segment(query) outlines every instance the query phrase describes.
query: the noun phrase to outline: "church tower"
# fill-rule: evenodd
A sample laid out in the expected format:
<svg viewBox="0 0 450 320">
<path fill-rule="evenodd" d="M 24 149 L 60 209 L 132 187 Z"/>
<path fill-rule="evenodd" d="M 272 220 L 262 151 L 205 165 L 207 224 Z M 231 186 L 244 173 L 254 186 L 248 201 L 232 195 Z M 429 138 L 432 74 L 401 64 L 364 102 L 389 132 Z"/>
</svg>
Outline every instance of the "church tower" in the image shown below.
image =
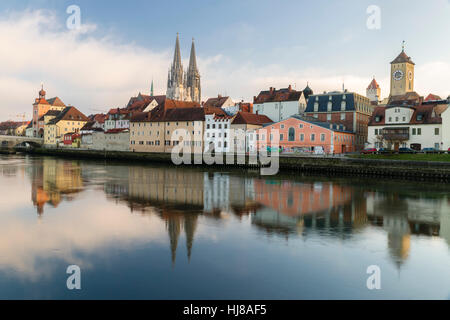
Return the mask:
<svg viewBox="0 0 450 320">
<path fill-rule="evenodd" d="M 201 103 L 201 91 L 200 74 L 197 67 L 196 55 L 194 39 L 193 38 L 192 43 L 189 66 L 187 73 L 187 78 L 186 83 L 189 94 L 193 102 Z"/>
<path fill-rule="evenodd" d="M 381 89 L 379 85 L 375 79 L 375 76 L 372 81 L 369 85 L 366 90 L 366 97 L 372 102 L 378 103 L 380 101 L 381 93 Z"/>
<path fill-rule="evenodd" d="M 414 70 L 415 64 L 411 59 L 404 51 L 404 44 L 403 42 L 402 52 L 398 55 L 396 59 L 391 62 L 391 81 L 390 96 L 398 96 L 403 95 L 409 92 L 414 92 Z"/>
<path fill-rule="evenodd" d="M 181 60 L 181 55 L 179 39 L 179 35 L 177 32 L 177 36 L 175 49 L 173 62 L 171 68 L 169 69 L 167 91 L 166 98 L 181 101 L 191 101 L 190 96 L 185 88 L 186 88 L 186 77 L 183 68 Z"/>
</svg>

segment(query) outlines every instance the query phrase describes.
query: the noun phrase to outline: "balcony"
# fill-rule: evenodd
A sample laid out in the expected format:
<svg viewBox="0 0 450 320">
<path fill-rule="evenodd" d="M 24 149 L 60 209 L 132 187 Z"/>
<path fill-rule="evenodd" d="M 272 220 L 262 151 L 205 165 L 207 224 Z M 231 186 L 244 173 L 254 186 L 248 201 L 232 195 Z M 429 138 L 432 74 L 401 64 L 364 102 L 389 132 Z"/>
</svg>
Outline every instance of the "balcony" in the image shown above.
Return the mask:
<svg viewBox="0 0 450 320">
<path fill-rule="evenodd" d="M 410 136 L 409 131 L 410 133 L 409 127 L 403 127 L 401 128 L 384 128 L 381 132 L 381 136 L 382 134 L 383 138 L 389 141 L 405 141 L 409 140 Z"/>
</svg>

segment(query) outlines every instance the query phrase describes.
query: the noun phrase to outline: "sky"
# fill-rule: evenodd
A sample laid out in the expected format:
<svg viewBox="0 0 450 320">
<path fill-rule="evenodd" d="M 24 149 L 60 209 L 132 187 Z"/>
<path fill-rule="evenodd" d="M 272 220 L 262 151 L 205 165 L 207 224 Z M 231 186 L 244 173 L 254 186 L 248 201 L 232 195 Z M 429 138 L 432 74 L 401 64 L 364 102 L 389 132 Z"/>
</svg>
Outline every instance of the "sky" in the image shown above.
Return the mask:
<svg viewBox="0 0 450 320">
<path fill-rule="evenodd" d="M 416 64 L 415 89 L 421 96 L 432 92 L 446 98 L 450 93 L 450 0 L 409 1 L 321 0 L 313 1 L 291 0 L 218 0 L 161 1 L 143 0 L 114 1 L 96 0 L 1 0 L 0 9 L 0 120 L 20 120 L 23 112 L 27 118 L 31 118 L 32 105 L 43 82 L 48 97 L 58 96 L 67 104 L 74 105 L 86 114 L 105 112 L 111 107 L 125 107 L 130 97 L 142 92 L 149 95 L 152 79 L 155 84 L 155 94 L 165 94 L 167 83 L 167 73 L 173 57 L 176 33 L 180 33 L 183 64 L 187 68 L 192 38 L 195 38 L 199 70 L 201 75 L 203 100 L 218 94 L 229 95 L 236 101 L 250 101 L 262 90 L 292 86 L 300 91 L 308 84 L 317 93 L 345 88 L 365 95 L 365 90 L 374 76 L 380 84 L 383 98 L 389 95 L 389 63 L 400 53 L 403 39 L 406 52 Z M 74 30 L 67 29 L 66 22 L 70 15 L 66 11 L 70 5 L 78 5 L 81 11 L 81 28 Z M 374 5 L 379 8 L 379 28 L 368 28 L 368 20 L 372 22 L 373 12 L 367 9 Z"/>
</svg>

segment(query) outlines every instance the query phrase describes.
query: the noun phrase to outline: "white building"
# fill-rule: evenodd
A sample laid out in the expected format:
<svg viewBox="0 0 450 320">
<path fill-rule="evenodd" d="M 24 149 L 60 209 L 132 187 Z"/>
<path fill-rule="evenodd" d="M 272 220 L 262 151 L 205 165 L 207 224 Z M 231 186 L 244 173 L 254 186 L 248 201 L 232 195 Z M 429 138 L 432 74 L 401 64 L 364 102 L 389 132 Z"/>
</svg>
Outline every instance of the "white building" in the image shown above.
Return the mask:
<svg viewBox="0 0 450 320">
<path fill-rule="evenodd" d="M 105 121 L 104 131 L 108 131 L 114 129 L 129 129 L 129 122 L 130 118 L 129 111 L 125 109 L 121 109 L 117 108 L 118 109 L 111 109 L 109 112 Z"/>
<path fill-rule="evenodd" d="M 377 148 L 385 148 L 395 150 L 399 148 L 410 148 L 416 150 L 421 150 L 425 148 L 432 148 L 438 150 L 448 150 L 450 147 L 450 109 L 447 101 L 443 101 L 430 103 L 425 102 L 419 105 L 412 106 L 404 105 L 389 105 L 385 107 L 377 107 L 374 112 L 369 122 L 368 131 L 368 147 Z"/>
<path fill-rule="evenodd" d="M 303 113 L 306 108 L 308 95 L 302 91 L 293 90 L 291 86 L 287 87 L 289 88 L 277 90 L 271 87 L 268 91 L 263 91 L 256 97 L 254 97 L 254 103 L 253 108 L 255 113 L 265 115 L 275 122 L 278 122 L 286 119 L 294 115 Z"/>
<path fill-rule="evenodd" d="M 205 133 L 204 140 L 205 152 L 214 150 L 219 153 L 226 152 L 230 152 L 231 138 L 231 123 L 234 117 L 223 115 L 209 114 L 205 114 Z"/>
</svg>

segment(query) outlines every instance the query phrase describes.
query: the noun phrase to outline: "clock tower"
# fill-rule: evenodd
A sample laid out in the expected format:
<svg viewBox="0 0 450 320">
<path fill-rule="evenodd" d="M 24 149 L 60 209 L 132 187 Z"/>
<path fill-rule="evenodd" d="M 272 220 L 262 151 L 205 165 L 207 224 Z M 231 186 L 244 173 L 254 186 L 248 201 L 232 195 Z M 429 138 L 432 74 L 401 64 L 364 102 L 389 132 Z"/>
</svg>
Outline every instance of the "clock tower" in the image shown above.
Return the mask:
<svg viewBox="0 0 450 320">
<path fill-rule="evenodd" d="M 396 59 L 391 62 L 391 79 L 390 96 L 398 96 L 406 94 L 408 92 L 414 92 L 414 70 L 415 64 L 411 59 L 404 51 L 404 44 L 402 47 L 402 52 L 398 55 Z"/>
</svg>

